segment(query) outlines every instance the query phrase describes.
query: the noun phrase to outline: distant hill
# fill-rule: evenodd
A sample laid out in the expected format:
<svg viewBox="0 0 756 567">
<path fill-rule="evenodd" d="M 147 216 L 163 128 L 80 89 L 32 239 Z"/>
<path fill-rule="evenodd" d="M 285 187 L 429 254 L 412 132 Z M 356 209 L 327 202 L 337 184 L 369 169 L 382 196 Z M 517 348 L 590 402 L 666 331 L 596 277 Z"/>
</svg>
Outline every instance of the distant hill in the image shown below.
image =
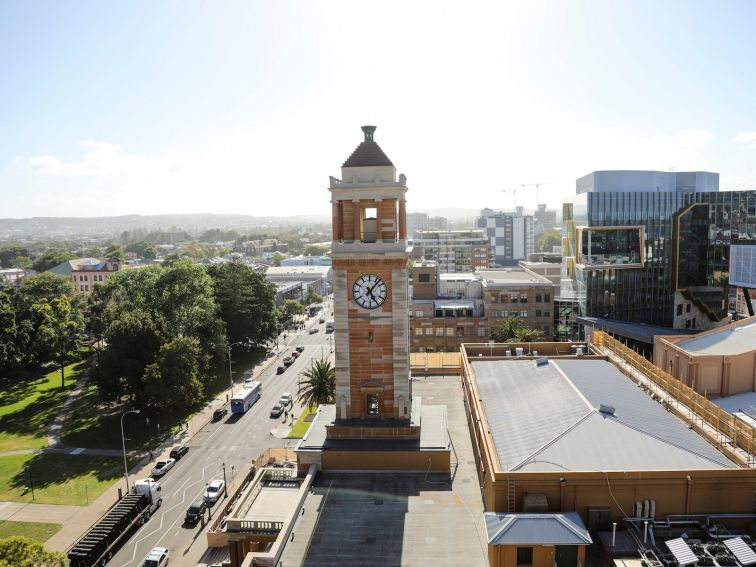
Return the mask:
<svg viewBox="0 0 756 567">
<path fill-rule="evenodd" d="M 270 216 L 256 216 L 236 214 L 199 214 L 130 215 L 102 217 L 36 217 L 24 219 L 0 219 L 0 239 L 26 238 L 49 239 L 83 236 L 107 236 L 118 235 L 127 230 L 144 229 L 149 231 L 179 229 L 192 234 L 198 234 L 208 229 L 217 228 L 228 230 L 234 229 L 243 233 L 266 228 L 275 229 L 289 228 L 294 229 L 307 225 L 330 225 L 330 217 L 323 215 L 303 215 L 282 217 Z"/>
</svg>

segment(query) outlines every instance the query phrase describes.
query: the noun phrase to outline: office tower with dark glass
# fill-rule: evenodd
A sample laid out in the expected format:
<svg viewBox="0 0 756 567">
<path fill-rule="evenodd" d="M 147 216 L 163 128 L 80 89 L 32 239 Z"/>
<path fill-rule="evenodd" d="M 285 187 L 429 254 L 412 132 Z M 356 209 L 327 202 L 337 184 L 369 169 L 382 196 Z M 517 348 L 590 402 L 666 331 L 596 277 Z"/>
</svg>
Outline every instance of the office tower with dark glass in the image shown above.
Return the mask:
<svg viewBox="0 0 756 567">
<path fill-rule="evenodd" d="M 704 330 L 727 320 L 731 289 L 728 283 L 730 244 L 756 245 L 756 191 L 719 191 L 719 174 L 706 172 L 597 171 L 577 180 L 575 198 L 564 206 L 565 236 L 563 243 L 565 286 L 574 290 L 581 318 L 595 319 L 610 327 L 612 322 L 638 323 L 676 329 Z M 622 325 L 618 325 L 617 334 L 622 334 Z"/>
</svg>

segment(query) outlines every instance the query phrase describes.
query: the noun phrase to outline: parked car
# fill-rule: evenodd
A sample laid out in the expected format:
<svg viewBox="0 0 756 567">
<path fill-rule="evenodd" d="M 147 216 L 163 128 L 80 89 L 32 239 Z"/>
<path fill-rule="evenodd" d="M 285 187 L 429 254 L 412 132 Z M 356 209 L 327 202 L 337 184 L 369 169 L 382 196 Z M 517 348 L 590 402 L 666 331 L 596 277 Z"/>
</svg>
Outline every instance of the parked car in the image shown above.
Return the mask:
<svg viewBox="0 0 756 567">
<path fill-rule="evenodd" d="M 169 454 L 170 458 L 178 460 L 183 456 L 188 453 L 189 449 L 188 445 L 179 445 L 179 446 L 172 448 Z"/>
<path fill-rule="evenodd" d="M 289 356 L 285 357 L 284 357 L 282 361 L 284 365 L 288 367 L 289 366 L 293 363 L 295 359 L 293 357 Z"/>
<path fill-rule="evenodd" d="M 326 322 L 325 318 L 321 318 L 318 320 L 319 324 L 322 324 Z"/>
<path fill-rule="evenodd" d="M 294 359 L 298 358 L 300 354 L 299 352 L 295 350 L 295 351 L 292 352 L 291 357 L 295 358 Z"/>
<path fill-rule="evenodd" d="M 207 503 L 203 500 L 197 500 L 191 504 L 187 510 L 185 518 L 185 522 L 188 524 L 195 524 L 199 522 L 201 517 L 203 516 L 207 508 Z"/>
<path fill-rule="evenodd" d="M 287 367 L 283 365 L 279 365 L 276 372 L 278 374 L 283 374 L 285 371 Z"/>
<path fill-rule="evenodd" d="M 279 404 L 285 407 L 293 403 L 293 398 L 291 393 L 289 392 L 284 392 L 286 393 L 282 394 L 279 400 Z"/>
<path fill-rule="evenodd" d="M 273 418 L 277 418 L 281 416 L 283 414 L 284 410 L 283 406 L 279 403 L 277 403 L 271 408 L 270 417 Z"/>
<path fill-rule="evenodd" d="M 295 350 L 301 354 L 305 349 L 305 347 L 303 346 L 297 346 Z"/>
<path fill-rule="evenodd" d="M 309 334 L 314 334 L 318 333 L 318 329 L 317 327 L 313 327 L 308 330 Z"/>
<path fill-rule="evenodd" d="M 228 409 L 224 407 L 223 408 L 219 408 L 214 411 L 213 413 L 212 420 L 214 421 L 218 421 L 222 419 L 228 413 Z"/>
<path fill-rule="evenodd" d="M 224 490 L 225 484 L 223 480 L 212 480 L 207 486 L 204 494 L 203 499 L 206 503 L 215 503 L 220 497 Z"/>
<path fill-rule="evenodd" d="M 167 548 L 163 547 L 155 547 L 150 552 L 143 562 L 143 567 L 163 567 L 168 564 L 169 552 Z"/>
<path fill-rule="evenodd" d="M 172 468 L 175 464 L 176 460 L 170 457 L 169 459 L 157 461 L 157 462 L 151 473 L 151 476 L 162 476 Z"/>
</svg>

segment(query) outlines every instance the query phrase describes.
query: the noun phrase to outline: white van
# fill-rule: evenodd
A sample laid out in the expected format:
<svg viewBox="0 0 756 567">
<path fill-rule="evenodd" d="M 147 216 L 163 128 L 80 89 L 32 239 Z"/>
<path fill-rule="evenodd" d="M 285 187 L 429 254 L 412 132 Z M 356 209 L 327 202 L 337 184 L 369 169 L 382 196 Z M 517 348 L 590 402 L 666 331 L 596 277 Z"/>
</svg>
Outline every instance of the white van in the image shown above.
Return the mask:
<svg viewBox="0 0 756 567">
<path fill-rule="evenodd" d="M 329 319 L 326 323 L 325 331 L 326 333 L 330 333 L 334 332 L 334 321 Z"/>
</svg>

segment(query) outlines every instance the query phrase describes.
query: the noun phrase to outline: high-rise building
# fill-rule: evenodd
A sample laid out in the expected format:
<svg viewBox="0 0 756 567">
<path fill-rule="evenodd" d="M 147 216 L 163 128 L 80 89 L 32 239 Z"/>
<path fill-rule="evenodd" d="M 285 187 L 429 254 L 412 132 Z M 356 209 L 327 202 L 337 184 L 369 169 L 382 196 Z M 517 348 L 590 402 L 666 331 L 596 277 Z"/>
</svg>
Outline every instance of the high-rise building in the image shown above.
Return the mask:
<svg viewBox="0 0 756 567">
<path fill-rule="evenodd" d="M 413 250 L 421 254 L 424 259 L 435 261 L 440 273 L 471 272 L 475 269 L 493 267 L 493 257 L 489 243 L 483 230 L 426 230 L 417 232 L 413 242 Z"/>
<path fill-rule="evenodd" d="M 595 172 L 577 180 L 577 194 L 573 202 L 565 205 L 566 237 L 563 241 L 567 282 L 575 291 L 581 317 L 601 319 L 601 325 L 611 331 L 612 322 L 638 323 L 676 329 L 703 330 L 727 321 L 730 286 L 728 282 L 730 244 L 756 245 L 756 191 L 718 191 L 718 174 L 705 172 L 603 171 Z M 624 331 L 618 326 L 613 332 L 621 335 Z"/>
<path fill-rule="evenodd" d="M 408 235 L 411 237 L 419 231 L 430 230 L 447 230 L 449 227 L 449 222 L 447 218 L 438 216 L 434 217 L 427 214 L 427 213 L 416 212 L 414 213 L 407 213 L 407 227 Z"/>
<path fill-rule="evenodd" d="M 517 211 L 495 211 L 489 208 L 483 209 L 476 223 L 477 228 L 484 229 L 492 249 L 495 266 L 501 266 L 516 265 L 519 260 L 526 259 L 527 255 L 535 251 L 534 238 L 534 218 L 529 215 L 524 215 L 522 208 L 518 207 Z"/>
</svg>

